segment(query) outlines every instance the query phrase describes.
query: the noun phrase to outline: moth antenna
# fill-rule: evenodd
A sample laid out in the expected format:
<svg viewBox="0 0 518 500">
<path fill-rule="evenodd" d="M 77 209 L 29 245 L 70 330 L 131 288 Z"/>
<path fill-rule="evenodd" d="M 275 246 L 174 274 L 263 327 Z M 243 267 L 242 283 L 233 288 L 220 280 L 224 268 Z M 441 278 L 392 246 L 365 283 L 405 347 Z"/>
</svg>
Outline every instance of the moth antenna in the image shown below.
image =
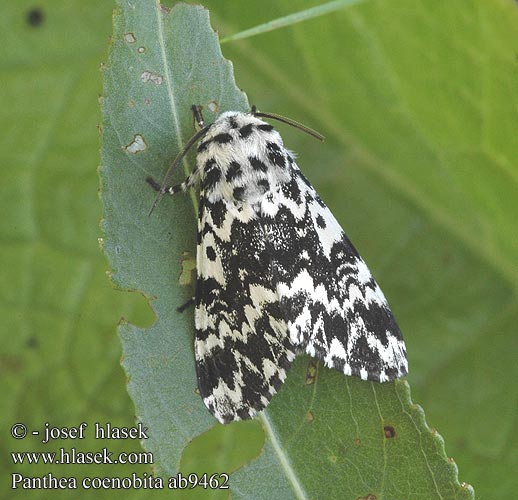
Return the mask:
<svg viewBox="0 0 518 500">
<path fill-rule="evenodd" d="M 199 139 L 205 135 L 210 127 L 210 125 L 204 125 L 202 129 L 197 132 L 188 142 L 184 148 L 176 157 L 172 164 L 169 168 L 164 178 L 160 189 L 148 214 L 150 216 L 160 201 L 163 196 L 167 191 L 167 187 L 175 170 L 192 147 Z M 198 117 L 201 117 L 201 114 L 195 115 L 195 118 L 198 122 Z M 194 113 L 195 105 L 192 108 Z M 204 123 L 202 118 L 200 123 Z M 196 107 L 197 113 L 199 111 Z"/>
<path fill-rule="evenodd" d="M 325 140 L 324 136 L 311 128 L 304 125 L 292 119 L 277 114 L 271 113 L 265 113 L 257 111 L 256 105 L 253 105 L 251 109 L 251 114 L 255 116 L 273 119 L 289 125 L 300 130 L 321 141 Z"/>
</svg>

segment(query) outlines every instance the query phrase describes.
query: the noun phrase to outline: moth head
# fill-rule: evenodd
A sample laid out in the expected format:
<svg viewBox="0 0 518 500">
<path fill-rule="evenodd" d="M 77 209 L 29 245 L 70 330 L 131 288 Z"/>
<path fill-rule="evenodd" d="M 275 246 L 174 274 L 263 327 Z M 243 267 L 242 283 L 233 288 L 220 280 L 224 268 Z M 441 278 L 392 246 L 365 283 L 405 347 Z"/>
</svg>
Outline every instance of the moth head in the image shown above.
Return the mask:
<svg viewBox="0 0 518 500">
<path fill-rule="evenodd" d="M 294 127 L 304 132 L 321 141 L 324 141 L 324 136 L 312 129 L 292 119 L 276 114 L 259 112 L 254 104 L 249 112 L 227 111 L 220 114 L 214 122 L 208 125 L 205 124 L 201 111 L 201 106 L 192 104 L 191 109 L 194 119 L 200 129 L 194 134 L 174 160 L 171 166 L 168 170 L 148 215 L 151 215 L 165 193 L 173 175 L 176 169 L 193 146 L 196 143 L 206 136 L 210 139 L 226 140 L 226 135 L 230 129 L 239 129 L 244 136 L 248 133 L 248 127 L 263 126 L 270 127 L 267 123 L 263 122 L 260 118 L 267 118 L 276 120 Z"/>
</svg>

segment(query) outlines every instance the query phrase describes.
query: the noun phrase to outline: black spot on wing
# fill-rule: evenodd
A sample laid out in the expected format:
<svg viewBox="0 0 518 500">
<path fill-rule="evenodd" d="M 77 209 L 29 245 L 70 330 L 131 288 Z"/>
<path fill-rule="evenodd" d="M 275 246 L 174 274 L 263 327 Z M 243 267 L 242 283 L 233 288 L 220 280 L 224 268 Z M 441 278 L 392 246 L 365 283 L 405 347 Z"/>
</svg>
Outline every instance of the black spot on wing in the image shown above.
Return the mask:
<svg viewBox="0 0 518 500">
<path fill-rule="evenodd" d="M 285 158 L 279 145 L 274 142 L 268 142 L 266 145 L 267 154 L 269 159 L 271 163 L 281 168 L 284 168 L 286 164 Z"/>
<path fill-rule="evenodd" d="M 297 174 L 304 183 L 309 187 L 313 189 L 313 188 L 310 182 L 309 181 L 300 170 L 297 170 Z"/>
<path fill-rule="evenodd" d="M 226 176 L 226 180 L 227 182 L 231 182 L 235 179 L 241 176 L 242 173 L 241 166 L 238 162 L 234 161 L 231 161 L 227 170 Z"/>
<path fill-rule="evenodd" d="M 248 159 L 253 169 L 257 170 L 258 171 L 267 172 L 268 168 L 267 165 L 258 158 L 254 156 L 250 156 Z"/>
<path fill-rule="evenodd" d="M 199 276 L 197 279 L 195 296 L 196 300 L 196 305 L 205 304 L 210 304 L 214 303 L 218 296 L 221 288 L 220 284 L 213 278 L 209 278 L 205 279 Z"/>
<path fill-rule="evenodd" d="M 216 253 L 213 247 L 211 246 L 207 246 L 206 248 L 206 252 L 207 258 L 211 261 L 215 261 L 216 259 Z"/>
<path fill-rule="evenodd" d="M 211 204 L 209 201 L 206 201 L 206 205 L 207 211 L 209 211 L 213 222 L 216 227 L 221 227 L 225 219 L 227 211 L 225 204 L 222 200 L 219 200 Z M 208 232 L 212 231 L 209 225 L 207 228 Z"/>
<path fill-rule="evenodd" d="M 216 184 L 220 181 L 221 177 L 221 171 L 219 167 L 218 167 L 214 158 L 210 158 L 205 164 L 203 171 L 203 180 L 202 185 L 204 189 L 209 190 L 213 189 Z"/>
<path fill-rule="evenodd" d="M 215 346 L 211 351 L 210 358 L 210 362 L 197 363 L 197 371 L 200 391 L 203 398 L 210 395 L 215 388 L 222 379 L 231 391 L 235 388 L 235 380 L 234 375 L 237 371 L 236 358 L 233 354 L 232 349 Z M 197 338 L 200 338 L 197 331 Z"/>
<path fill-rule="evenodd" d="M 211 141 L 210 140 L 206 140 L 206 141 L 200 143 L 197 148 L 197 152 L 200 153 L 206 150 Z"/>
<path fill-rule="evenodd" d="M 220 133 L 212 138 L 212 141 L 216 143 L 223 144 L 229 143 L 233 140 L 232 136 L 228 133 Z"/>
<path fill-rule="evenodd" d="M 324 219 L 321 214 L 318 214 L 316 218 L 316 223 L 318 227 L 322 229 L 326 228 L 326 223 Z"/>
<path fill-rule="evenodd" d="M 369 345 L 366 335 L 362 335 L 357 338 L 351 353 L 351 358 L 349 362 L 353 370 L 353 374 L 359 376 L 361 368 L 365 367 L 368 372 L 379 372 L 380 361 L 378 352 Z"/>
<path fill-rule="evenodd" d="M 239 129 L 239 133 L 241 138 L 245 138 L 251 135 L 253 131 L 253 125 L 254 124 L 250 123 L 244 126 Z"/>
<path fill-rule="evenodd" d="M 267 179 L 261 179 L 258 181 L 258 185 L 262 188 L 264 194 L 266 192 L 270 189 L 270 184 Z"/>
<path fill-rule="evenodd" d="M 301 197 L 301 192 L 297 182 L 293 177 L 289 182 L 282 184 L 282 191 L 284 196 L 294 201 L 299 204 L 302 202 Z"/>
<path fill-rule="evenodd" d="M 243 201 L 245 196 L 245 188 L 243 187 L 235 187 L 233 191 L 233 196 L 236 200 L 241 201 Z"/>
<path fill-rule="evenodd" d="M 402 340 L 402 334 L 391 312 L 387 307 L 374 303 L 370 303 L 367 309 L 362 304 L 355 305 L 355 310 L 358 310 L 360 315 L 364 318 L 365 328 L 370 332 L 381 342 L 384 347 L 388 347 L 389 341 L 387 335 L 388 332 L 399 340 Z"/>
<path fill-rule="evenodd" d="M 233 129 L 239 128 L 236 120 L 234 116 L 232 116 L 228 118 L 228 120 L 229 126 Z"/>
<path fill-rule="evenodd" d="M 272 125 L 268 124 L 261 124 L 256 127 L 260 130 L 267 132 L 268 132 L 272 131 L 274 127 Z"/>
</svg>

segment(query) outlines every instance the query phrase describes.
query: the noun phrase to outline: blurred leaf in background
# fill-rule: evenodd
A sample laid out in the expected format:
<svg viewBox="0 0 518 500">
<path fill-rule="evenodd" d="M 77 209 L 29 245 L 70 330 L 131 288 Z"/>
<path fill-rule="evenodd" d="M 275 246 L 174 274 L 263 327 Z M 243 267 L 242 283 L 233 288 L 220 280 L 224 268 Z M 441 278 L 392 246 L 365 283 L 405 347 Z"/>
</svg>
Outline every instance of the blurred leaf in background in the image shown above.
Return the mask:
<svg viewBox="0 0 518 500">
<path fill-rule="evenodd" d="M 152 315 L 143 297 L 136 293 L 116 292 L 106 277 L 107 264 L 98 248 L 100 209 L 98 197 L 99 136 L 96 126 L 100 120 L 97 100 L 101 90 L 100 63 L 105 56 L 113 6 L 110 2 L 36 1 L 3 2 L 0 23 L 2 35 L 1 62 L 2 80 L 0 96 L 1 142 L 1 267 L 0 288 L 2 313 L 0 371 L 2 383 L 0 441 L 3 470 L 38 477 L 50 472 L 55 476 L 124 475 L 150 473 L 149 466 L 12 465 L 10 451 L 55 451 L 62 445 L 66 450 L 74 446 L 80 451 L 96 451 L 107 445 L 113 453 L 141 451 L 140 442 L 131 440 L 104 442 L 94 440 L 92 428 L 95 422 L 124 426 L 134 426 L 134 408 L 124 389 L 125 377 L 119 365 L 121 350 L 114 328 L 121 315 L 138 324 L 152 323 Z M 42 444 L 43 435 L 17 440 L 10 437 L 10 428 L 16 422 L 23 422 L 30 430 L 42 431 L 45 421 L 59 427 L 89 423 L 85 439 Z M 26 492 L 10 489 L 10 474 L 4 474 L 2 497 L 25 496 Z M 83 495 L 118 497 L 129 493 L 113 490 L 108 493 L 82 491 Z M 52 491 L 66 499 L 77 495 L 73 491 Z M 33 498 L 48 498 L 48 491 L 31 491 Z"/>
<path fill-rule="evenodd" d="M 405 335 L 410 361 L 413 398 L 426 408 L 428 420 L 446 439 L 447 451 L 460 466 L 462 479 L 472 484 L 481 498 L 504 498 L 516 490 L 515 470 L 518 464 L 515 410 L 517 406 L 516 363 L 517 203 L 517 68 L 515 59 L 518 9 L 512 0 L 447 2 L 396 0 L 389 3 L 369 0 L 358 6 L 263 35 L 223 45 L 224 55 L 233 61 L 238 84 L 261 109 L 286 114 L 319 129 L 329 138 L 324 148 L 289 130 L 283 131 L 285 142 L 299 154 L 301 166 L 342 224 L 382 284 Z M 113 291 L 104 275 L 107 265 L 98 250 L 100 208 L 97 198 L 98 141 L 95 126 L 100 120 L 96 100 L 101 88 L 98 64 L 105 58 L 112 6 L 111 2 L 39 1 L 37 6 L 23 0 L 5 4 L 2 17 L 2 159 L 2 267 L 0 285 L 4 318 L 0 367 L 3 384 L 1 432 L 5 437 L 16 420 L 38 430 L 46 420 L 60 426 L 99 421 L 131 426 L 134 409 L 124 391 L 124 377 L 117 363 L 121 351 L 113 328 L 120 315 L 139 326 L 153 322 L 151 313 L 140 295 Z M 267 0 L 260 2 L 207 2 L 214 27 L 225 36 L 318 4 L 314 2 Z M 51 470 L 57 474 L 122 475 L 150 470 L 146 466 L 88 467 L 13 467 L 8 451 L 46 449 L 31 437 L 23 441 L 1 440 L 4 468 L 35 476 Z M 220 436 L 197 440 L 196 448 L 215 457 L 210 466 L 232 463 L 231 436 L 220 430 Z M 192 470 L 202 462 L 192 448 L 182 464 Z M 140 450 L 138 442 L 111 442 L 118 451 Z M 100 443 L 85 439 L 80 446 L 96 450 Z M 111 491 L 94 493 L 95 498 L 117 494 Z"/>
</svg>

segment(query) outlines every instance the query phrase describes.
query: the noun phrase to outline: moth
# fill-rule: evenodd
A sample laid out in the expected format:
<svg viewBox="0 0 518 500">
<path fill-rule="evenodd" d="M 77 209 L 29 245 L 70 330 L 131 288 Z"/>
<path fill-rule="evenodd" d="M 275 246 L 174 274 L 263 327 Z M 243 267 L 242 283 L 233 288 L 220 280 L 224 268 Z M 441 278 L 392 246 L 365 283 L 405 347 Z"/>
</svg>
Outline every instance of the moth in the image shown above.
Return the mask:
<svg viewBox="0 0 518 500">
<path fill-rule="evenodd" d="M 198 105 L 191 108 L 200 128 L 177 157 L 161 185 L 151 178 L 146 179 L 158 193 L 152 211 L 165 193 L 174 194 L 199 185 L 199 203 L 197 241 L 197 279 L 195 297 L 195 359 L 199 391 L 207 408 L 222 423 L 251 418 L 265 408 L 286 378 L 289 367 L 298 353 L 304 352 L 343 373 L 378 382 L 391 381 L 406 374 L 408 369 L 405 345 L 401 333 L 382 291 L 337 221 L 295 162 L 293 153 L 286 149 L 278 132 L 261 118 L 276 119 L 299 128 L 322 140 L 320 134 L 292 120 L 277 115 L 258 112 L 254 106 L 250 112 L 223 111 L 212 124 L 205 125 Z M 191 147 L 198 142 L 196 166 L 182 183 L 170 186 L 170 178 Z"/>
</svg>

